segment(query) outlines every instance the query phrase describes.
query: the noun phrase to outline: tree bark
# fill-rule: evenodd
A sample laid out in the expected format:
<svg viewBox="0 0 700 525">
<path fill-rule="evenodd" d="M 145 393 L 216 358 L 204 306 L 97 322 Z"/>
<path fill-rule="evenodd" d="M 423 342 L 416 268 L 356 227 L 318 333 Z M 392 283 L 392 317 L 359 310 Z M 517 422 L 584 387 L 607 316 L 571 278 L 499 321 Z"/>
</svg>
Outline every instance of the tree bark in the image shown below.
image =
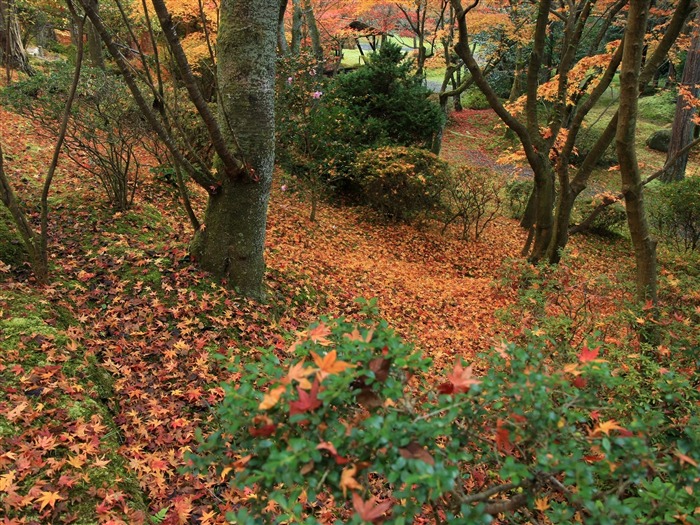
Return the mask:
<svg viewBox="0 0 700 525">
<path fill-rule="evenodd" d="M 7 68 L 8 74 L 10 69 L 17 69 L 32 76 L 33 71 L 29 63 L 27 54 L 22 41 L 21 33 L 18 19 L 16 15 L 14 1 L 12 0 L 0 0 L 0 62 Z"/>
<path fill-rule="evenodd" d="M 277 0 L 224 0 L 221 5 L 218 37 L 217 68 L 218 83 L 222 96 L 219 106 L 219 120 L 229 146 L 241 148 L 250 177 L 222 177 L 220 191 L 210 196 L 203 226 L 197 234 L 192 244 L 192 252 L 204 268 L 225 281 L 245 296 L 260 299 L 264 298 L 264 246 L 267 210 L 274 160 L 274 114 L 275 54 L 279 5 Z M 219 173 L 224 171 L 221 160 L 217 160 Z"/>
<path fill-rule="evenodd" d="M 697 111 L 689 105 L 689 101 L 684 96 L 679 96 L 676 106 L 671 139 L 667 156 L 667 161 L 677 155 L 677 153 L 693 140 L 696 124 L 692 121 Z M 684 68 L 680 86 L 687 90 L 691 97 L 697 98 L 700 92 L 700 9 L 696 17 L 696 25 Z M 684 179 L 688 158 L 688 152 L 677 157 L 670 168 L 660 179 L 665 182 L 677 181 Z"/>
<path fill-rule="evenodd" d="M 309 36 L 311 41 L 312 51 L 315 58 L 318 62 L 319 74 L 323 73 L 322 72 L 323 51 L 321 39 L 313 8 L 310 0 L 303 0 L 303 8 L 304 16 Z"/>
<path fill-rule="evenodd" d="M 102 48 L 102 43 L 98 33 L 91 23 L 87 23 L 88 52 L 90 59 L 90 66 L 104 70 L 105 66 Z M 98 0 L 91 0 L 95 12 L 99 13 L 99 5 Z"/>
<path fill-rule="evenodd" d="M 279 6 L 278 17 L 277 49 L 280 55 L 287 55 L 290 51 L 286 36 L 285 23 L 285 15 L 289 0 L 280 0 Z"/>
<path fill-rule="evenodd" d="M 615 138 L 617 155 L 620 163 L 620 172 L 628 222 L 636 260 L 636 273 L 637 301 L 642 302 L 649 300 L 655 303 L 657 299 L 656 270 L 656 243 L 651 237 L 645 213 L 642 181 L 636 155 L 635 133 L 638 110 L 638 98 L 640 86 L 640 73 L 644 49 L 644 37 L 646 33 L 646 23 L 649 11 L 650 0 L 631 0 L 629 10 L 620 77 L 620 106 Z"/>
</svg>

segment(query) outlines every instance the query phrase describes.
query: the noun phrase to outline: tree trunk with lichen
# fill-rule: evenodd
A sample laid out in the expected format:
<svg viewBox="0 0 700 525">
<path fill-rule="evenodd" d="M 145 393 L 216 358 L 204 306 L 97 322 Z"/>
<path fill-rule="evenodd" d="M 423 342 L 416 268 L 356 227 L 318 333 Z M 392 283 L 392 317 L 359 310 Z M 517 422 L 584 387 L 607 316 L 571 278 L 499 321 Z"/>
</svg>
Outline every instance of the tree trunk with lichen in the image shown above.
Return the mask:
<svg viewBox="0 0 700 525">
<path fill-rule="evenodd" d="M 264 278 L 265 266 L 263 257 L 267 211 L 274 161 L 274 84 L 279 2 L 275 0 L 224 0 L 221 5 L 219 30 L 217 40 L 217 73 L 221 97 L 219 101 L 219 124 L 233 151 L 239 147 L 245 167 L 237 173 L 226 175 L 227 169 L 217 160 L 220 184 L 210 195 L 203 226 L 195 237 L 191 249 L 203 269 L 224 280 L 243 295 L 257 299 L 264 299 Z"/>
<path fill-rule="evenodd" d="M 615 138 L 617 154 L 620 162 L 620 171 L 628 223 L 636 260 L 636 274 L 637 298 L 639 302 L 651 301 L 655 304 L 657 297 L 656 270 L 656 242 L 652 239 L 645 212 L 642 181 L 636 155 L 635 135 L 638 110 L 639 79 L 644 47 L 644 40 L 650 0 L 636 0 L 630 4 L 620 77 L 620 99 L 619 116 Z"/>
<path fill-rule="evenodd" d="M 20 27 L 15 11 L 16 8 L 12 0 L 0 0 L 0 63 L 7 68 L 16 69 L 32 75 L 33 71 L 29 63 L 27 54 L 22 41 Z"/>
</svg>

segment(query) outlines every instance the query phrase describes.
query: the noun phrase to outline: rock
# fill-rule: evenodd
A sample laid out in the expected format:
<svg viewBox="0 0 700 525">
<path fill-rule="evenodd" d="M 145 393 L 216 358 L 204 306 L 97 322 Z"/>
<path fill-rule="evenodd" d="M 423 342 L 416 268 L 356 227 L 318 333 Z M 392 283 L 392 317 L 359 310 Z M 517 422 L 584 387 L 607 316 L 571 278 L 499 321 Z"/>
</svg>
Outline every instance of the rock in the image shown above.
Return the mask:
<svg viewBox="0 0 700 525">
<path fill-rule="evenodd" d="M 671 138 L 671 129 L 663 129 L 653 133 L 646 141 L 646 145 L 651 149 L 663 152 L 668 152 L 670 142 Z"/>
</svg>

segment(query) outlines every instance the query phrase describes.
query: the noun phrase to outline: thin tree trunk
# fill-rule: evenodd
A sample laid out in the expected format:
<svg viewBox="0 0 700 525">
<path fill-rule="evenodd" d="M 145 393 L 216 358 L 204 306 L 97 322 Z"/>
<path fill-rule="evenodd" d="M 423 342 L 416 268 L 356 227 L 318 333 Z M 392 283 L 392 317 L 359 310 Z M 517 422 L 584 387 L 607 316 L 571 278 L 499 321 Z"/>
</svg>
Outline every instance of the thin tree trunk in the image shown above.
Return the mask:
<svg viewBox="0 0 700 525">
<path fill-rule="evenodd" d="M 655 303 L 657 299 L 656 268 L 656 243 L 651 237 L 645 213 L 642 181 L 636 155 L 635 133 L 638 110 L 638 97 L 640 86 L 640 73 L 644 49 L 644 40 L 650 0 L 632 0 L 630 4 L 620 77 L 620 101 L 619 114 L 615 139 L 617 153 L 620 163 L 620 171 L 627 215 L 636 261 L 636 271 L 637 301 L 642 302 L 649 300 Z"/>
<path fill-rule="evenodd" d="M 289 54 L 290 50 L 288 42 L 287 42 L 285 26 L 285 15 L 289 0 L 280 0 L 279 6 L 278 17 L 277 47 L 279 55 L 285 55 Z"/>
<path fill-rule="evenodd" d="M 693 140 L 696 125 L 692 120 L 697 111 L 690 104 L 687 98 L 679 95 L 676 107 L 667 159 L 671 159 L 688 144 Z M 688 51 L 685 66 L 680 85 L 691 97 L 696 98 L 700 95 L 700 9 L 696 18 L 696 24 L 692 41 Z M 685 177 L 685 173 L 688 160 L 688 152 L 677 157 L 670 169 L 661 177 L 661 181 L 668 182 L 681 180 Z"/>
<path fill-rule="evenodd" d="M 311 41 L 312 51 L 321 69 L 318 73 L 322 73 L 323 50 L 322 46 L 320 33 L 317 24 L 312 4 L 310 0 L 303 0 L 303 11 L 309 36 Z"/>
<path fill-rule="evenodd" d="M 298 56 L 300 52 L 301 48 L 303 18 L 303 14 L 301 6 L 301 0 L 292 0 L 293 4 L 292 23 L 291 46 L 291 51 L 294 56 Z"/>
</svg>

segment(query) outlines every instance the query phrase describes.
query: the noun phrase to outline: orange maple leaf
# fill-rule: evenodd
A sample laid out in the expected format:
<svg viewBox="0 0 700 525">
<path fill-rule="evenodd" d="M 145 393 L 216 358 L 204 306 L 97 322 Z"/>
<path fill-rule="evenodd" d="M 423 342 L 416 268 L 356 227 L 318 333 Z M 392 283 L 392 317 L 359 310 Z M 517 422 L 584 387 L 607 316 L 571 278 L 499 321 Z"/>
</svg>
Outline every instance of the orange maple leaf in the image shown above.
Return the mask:
<svg viewBox="0 0 700 525">
<path fill-rule="evenodd" d="M 293 381 L 297 381 L 299 383 L 299 387 L 308 390 L 312 388 L 311 382 L 306 378 L 310 375 L 316 371 L 316 369 L 311 367 L 304 367 L 304 361 L 299 362 L 291 367 L 287 375 L 286 380 L 289 384 Z"/>
<path fill-rule="evenodd" d="M 342 490 L 345 498 L 348 490 L 360 490 L 363 488 L 355 478 L 355 474 L 357 473 L 357 468 L 355 465 L 351 465 L 345 468 L 344 468 L 341 474 L 340 487 Z"/>
<path fill-rule="evenodd" d="M 337 360 L 337 350 L 333 350 L 322 357 L 312 351 L 311 354 L 314 361 L 320 370 L 318 371 L 318 375 L 320 382 L 329 375 L 340 373 L 349 368 L 355 367 L 355 365 L 343 361 Z"/>
<path fill-rule="evenodd" d="M 279 401 L 282 395 L 286 390 L 286 385 L 281 385 L 267 391 L 264 395 L 263 399 L 260 403 L 258 407 L 261 410 L 268 410 L 274 407 Z"/>
<path fill-rule="evenodd" d="M 370 329 L 364 337 L 362 335 L 359 331 L 357 327 L 354 327 L 353 331 L 349 333 L 346 333 L 342 336 L 350 341 L 355 341 L 369 343 L 373 336 L 374 328 Z"/>
<path fill-rule="evenodd" d="M 598 434 L 603 433 L 607 436 L 609 436 L 611 431 L 615 430 L 619 430 L 623 431 L 627 429 L 625 429 L 619 425 L 617 421 L 613 420 L 609 420 L 598 424 L 593 431 L 594 435 Z"/>
<path fill-rule="evenodd" d="M 48 505 L 53 509 L 56 501 L 65 499 L 57 492 L 40 491 L 41 496 L 37 500 L 40 504 L 40 512 Z"/>
<path fill-rule="evenodd" d="M 315 343 L 323 346 L 327 346 L 331 344 L 331 341 L 327 339 L 327 336 L 331 334 L 331 329 L 321 321 L 313 328 L 307 331 L 308 338 Z"/>
</svg>

